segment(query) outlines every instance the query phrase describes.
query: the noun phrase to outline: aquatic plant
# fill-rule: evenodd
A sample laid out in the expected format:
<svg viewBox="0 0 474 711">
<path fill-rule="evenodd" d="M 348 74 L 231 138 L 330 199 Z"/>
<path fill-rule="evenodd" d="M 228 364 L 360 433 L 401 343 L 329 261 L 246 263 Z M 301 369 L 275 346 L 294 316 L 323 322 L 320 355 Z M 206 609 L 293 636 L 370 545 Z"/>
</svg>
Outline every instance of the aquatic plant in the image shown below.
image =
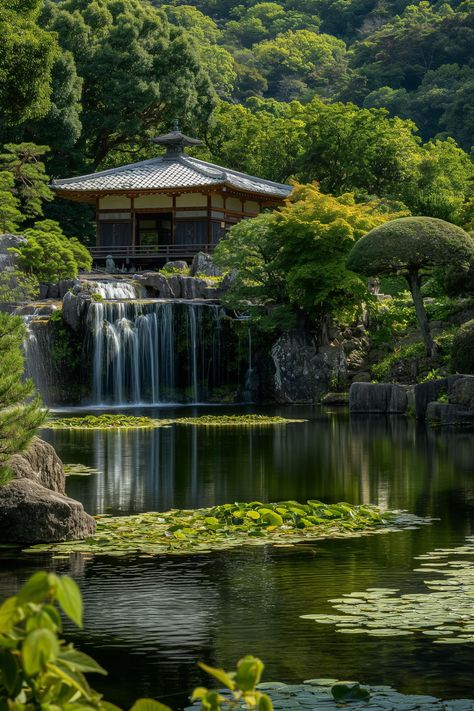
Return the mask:
<svg viewBox="0 0 474 711">
<path fill-rule="evenodd" d="M 97 469 L 80 463 L 75 464 L 72 463 L 64 465 L 64 471 L 66 476 L 88 476 L 101 473 Z"/>
<path fill-rule="evenodd" d="M 384 511 L 369 505 L 353 506 L 347 503 L 325 504 L 316 500 L 309 500 L 306 504 L 290 501 L 266 504 L 260 502 L 225 504 L 209 508 L 190 510 L 173 510 L 163 513 L 152 512 L 135 515 L 115 517 L 97 517 L 97 530 L 95 535 L 85 540 L 51 544 L 40 544 L 27 549 L 28 554 L 50 551 L 63 556 L 76 552 L 93 553 L 98 555 L 125 556 L 137 554 L 154 556 L 163 554 L 184 555 L 227 549 L 237 546 L 275 544 L 284 546 L 308 540 L 354 536 L 375 532 L 392 531 L 414 523 L 425 523 L 423 519 L 397 512 Z"/>
<path fill-rule="evenodd" d="M 180 425 L 207 426 L 216 426 L 220 427 L 227 426 L 258 426 L 281 425 L 292 423 L 301 423 L 307 421 L 300 419 L 290 419 L 277 416 L 269 416 L 254 414 L 249 414 L 245 415 L 208 415 L 196 417 L 191 417 L 179 418 L 172 421 L 174 423 Z"/>
<path fill-rule="evenodd" d="M 435 579 L 423 580 L 429 592 L 400 594 L 398 589 L 380 588 L 370 588 L 361 592 L 353 592 L 331 601 L 340 614 L 310 614 L 301 616 L 323 624 L 335 624 L 337 631 L 347 634 L 365 634 L 378 637 L 412 635 L 418 632 L 430 637 L 438 644 L 474 643 L 474 610 L 473 606 L 474 586 L 474 535 L 467 538 L 465 545 L 450 549 L 439 549 L 416 557 L 424 562 L 414 572 L 436 573 Z"/>
<path fill-rule="evenodd" d="M 91 415 L 80 417 L 57 418 L 48 421 L 45 427 L 53 429 L 121 429 L 152 428 L 172 425 L 217 426 L 256 426 L 279 425 L 304 422 L 306 420 L 289 419 L 281 417 L 277 417 L 251 414 L 247 415 L 233 415 L 188 417 L 175 419 L 155 419 L 147 417 L 118 414 L 105 414 L 97 416 Z"/>
<path fill-rule="evenodd" d="M 59 418 L 50 420 L 46 423 L 45 427 L 52 429 L 117 429 L 128 428 L 132 429 L 141 428 L 153 428 L 168 424 L 169 420 L 159 420 L 146 417 L 117 414 L 103 414 L 98 416 L 90 415 L 79 417 L 73 417 Z"/>
</svg>

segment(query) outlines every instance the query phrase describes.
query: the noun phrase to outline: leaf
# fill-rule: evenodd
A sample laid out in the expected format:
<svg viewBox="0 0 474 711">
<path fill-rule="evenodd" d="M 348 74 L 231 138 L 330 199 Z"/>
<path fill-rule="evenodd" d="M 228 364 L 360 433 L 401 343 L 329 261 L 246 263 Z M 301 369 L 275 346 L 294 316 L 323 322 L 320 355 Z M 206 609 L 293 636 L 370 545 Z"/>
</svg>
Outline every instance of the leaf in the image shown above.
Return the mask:
<svg viewBox="0 0 474 711">
<path fill-rule="evenodd" d="M 250 518 L 254 520 L 256 520 L 260 519 L 260 514 L 257 512 L 259 511 L 249 510 L 246 515 Z"/>
<path fill-rule="evenodd" d="M 169 707 L 162 704 L 161 703 L 151 699 L 140 699 L 135 702 L 130 711 L 172 711 Z"/>
<path fill-rule="evenodd" d="M 249 655 L 239 660 L 237 667 L 237 672 L 235 676 L 235 682 L 238 688 L 244 692 L 253 690 L 260 681 L 264 666 L 261 660 L 255 657 Z"/>
<path fill-rule="evenodd" d="M 18 594 L 18 605 L 24 605 L 25 603 L 32 602 L 36 603 L 44 601 L 48 595 L 50 590 L 50 586 L 48 578 L 48 573 L 41 571 L 32 575 L 30 578 L 22 588 Z"/>
<path fill-rule="evenodd" d="M 271 700 L 269 696 L 265 694 L 262 694 L 258 696 L 257 708 L 257 711 L 273 711 L 273 705 Z"/>
<path fill-rule="evenodd" d="M 13 626 L 17 612 L 18 606 L 17 596 L 12 596 L 14 597 L 7 598 L 4 603 L 0 607 L 0 633 L 4 634 L 10 631 Z"/>
<path fill-rule="evenodd" d="M 63 611 L 78 627 L 82 627 L 82 596 L 76 582 L 70 576 L 62 576 L 57 579 L 57 593 L 56 593 L 58 602 Z"/>
<path fill-rule="evenodd" d="M 335 701 L 342 702 L 356 700 L 368 700 L 370 697 L 370 692 L 365 688 L 360 686 L 360 684 L 356 682 L 338 682 L 331 687 L 331 692 Z"/>
<path fill-rule="evenodd" d="M 103 668 L 90 656 L 74 648 L 72 648 L 61 652 L 57 658 L 74 671 L 78 671 L 86 673 L 90 672 L 94 672 L 107 675 L 107 671 Z"/>
<path fill-rule="evenodd" d="M 45 669 L 46 665 L 50 662 L 54 661 L 59 653 L 59 644 L 55 635 L 49 629 L 38 629 L 29 633 L 25 639 L 22 646 L 22 659 L 24 668 L 27 676 L 32 676 Z"/>
<path fill-rule="evenodd" d="M 235 684 L 231 676 L 227 674 L 224 670 L 218 668 L 214 668 L 207 665 L 199 661 L 198 666 L 216 679 L 221 683 L 225 685 L 231 691 L 235 689 Z"/>
<path fill-rule="evenodd" d="M 12 698 L 16 697 L 21 687 L 21 680 L 17 662 L 14 656 L 7 650 L 0 651 L 0 666 L 2 682 L 8 693 Z"/>
</svg>

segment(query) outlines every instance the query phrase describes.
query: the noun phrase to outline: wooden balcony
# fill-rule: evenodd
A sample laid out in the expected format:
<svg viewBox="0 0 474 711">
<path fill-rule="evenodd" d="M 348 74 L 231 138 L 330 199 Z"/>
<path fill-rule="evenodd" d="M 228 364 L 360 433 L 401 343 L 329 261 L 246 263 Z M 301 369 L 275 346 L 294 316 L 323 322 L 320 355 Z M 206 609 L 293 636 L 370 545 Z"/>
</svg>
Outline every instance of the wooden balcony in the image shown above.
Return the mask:
<svg viewBox="0 0 474 711">
<path fill-rule="evenodd" d="M 211 253 L 215 245 L 207 244 L 179 245 L 131 245 L 111 247 L 109 246 L 98 246 L 90 248 L 90 252 L 94 262 L 105 262 L 106 258 L 110 255 L 118 266 L 121 263 L 145 264 L 151 261 L 168 262 L 166 261 L 183 260 L 190 261 L 199 252 Z"/>
</svg>

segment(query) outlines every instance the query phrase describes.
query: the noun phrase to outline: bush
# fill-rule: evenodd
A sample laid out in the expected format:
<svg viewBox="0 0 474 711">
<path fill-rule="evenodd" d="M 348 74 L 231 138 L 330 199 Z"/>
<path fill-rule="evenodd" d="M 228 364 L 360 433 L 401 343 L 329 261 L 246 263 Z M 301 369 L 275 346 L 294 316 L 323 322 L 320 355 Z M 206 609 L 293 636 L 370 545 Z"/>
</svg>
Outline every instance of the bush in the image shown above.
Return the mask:
<svg viewBox="0 0 474 711">
<path fill-rule="evenodd" d="M 474 319 L 462 325 L 454 337 L 452 345 L 451 356 L 451 362 L 452 370 L 459 373 L 470 374 L 474 374 Z"/>
<path fill-rule="evenodd" d="M 80 269 L 87 270 L 91 269 L 92 260 L 86 248 L 75 238 L 69 239 L 64 235 L 58 223 L 52 220 L 43 220 L 35 223 L 34 227 L 25 230 L 24 235 L 27 240 L 27 244 L 22 245 L 16 250 L 19 254 L 21 267 L 27 272 L 31 273 L 41 282 L 56 282 L 62 279 L 75 278 Z"/>
</svg>

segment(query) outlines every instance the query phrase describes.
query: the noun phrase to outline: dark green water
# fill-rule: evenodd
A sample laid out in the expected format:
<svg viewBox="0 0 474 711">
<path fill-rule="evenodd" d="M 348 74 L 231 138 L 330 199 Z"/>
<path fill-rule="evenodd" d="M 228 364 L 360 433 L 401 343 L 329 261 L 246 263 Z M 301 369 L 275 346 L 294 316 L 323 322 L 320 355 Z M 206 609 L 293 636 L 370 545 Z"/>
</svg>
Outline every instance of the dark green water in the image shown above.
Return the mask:
<svg viewBox="0 0 474 711">
<path fill-rule="evenodd" d="M 36 568 L 48 567 L 72 574 L 82 587 L 86 609 L 84 630 L 73 639 L 111 670 L 108 678 L 93 680 L 112 700 L 124 706 L 140 695 L 156 696 L 177 709 L 185 705 L 185 692 L 204 680 L 194 663 L 199 659 L 231 668 L 243 653 L 258 654 L 266 663 L 266 678 L 292 682 L 317 676 L 357 679 L 371 684 L 388 683 L 404 692 L 429 693 L 446 698 L 474 696 L 472 677 L 473 645 L 439 646 L 422 634 L 407 638 L 375 638 L 338 634 L 333 627 L 298 618 L 301 614 L 332 611 L 327 599 L 374 586 L 398 587 L 404 592 L 425 590 L 414 556 L 437 548 L 457 545 L 474 532 L 474 434 L 466 432 L 437 432 L 401 417 L 350 417 L 344 412 L 296 407 L 261 411 L 309 419 L 308 423 L 270 429 L 210 429 L 178 428 L 122 432 L 45 431 L 44 436 L 53 443 L 66 463 L 84 463 L 98 469 L 101 474 L 68 480 L 68 493 L 84 502 L 88 512 L 126 513 L 182 507 L 196 507 L 238 500 L 274 500 L 318 498 L 327 501 L 368 502 L 441 518 L 432 525 L 398 533 L 346 540 L 325 541 L 287 549 L 254 548 L 189 558 L 77 559 L 70 562 L 4 556 L 0 561 L 0 595 L 10 593 Z M 170 418 L 179 412 L 166 408 L 159 415 Z M 199 410 L 186 407 L 185 415 Z M 216 409 L 200 408 L 202 414 Z"/>
</svg>

